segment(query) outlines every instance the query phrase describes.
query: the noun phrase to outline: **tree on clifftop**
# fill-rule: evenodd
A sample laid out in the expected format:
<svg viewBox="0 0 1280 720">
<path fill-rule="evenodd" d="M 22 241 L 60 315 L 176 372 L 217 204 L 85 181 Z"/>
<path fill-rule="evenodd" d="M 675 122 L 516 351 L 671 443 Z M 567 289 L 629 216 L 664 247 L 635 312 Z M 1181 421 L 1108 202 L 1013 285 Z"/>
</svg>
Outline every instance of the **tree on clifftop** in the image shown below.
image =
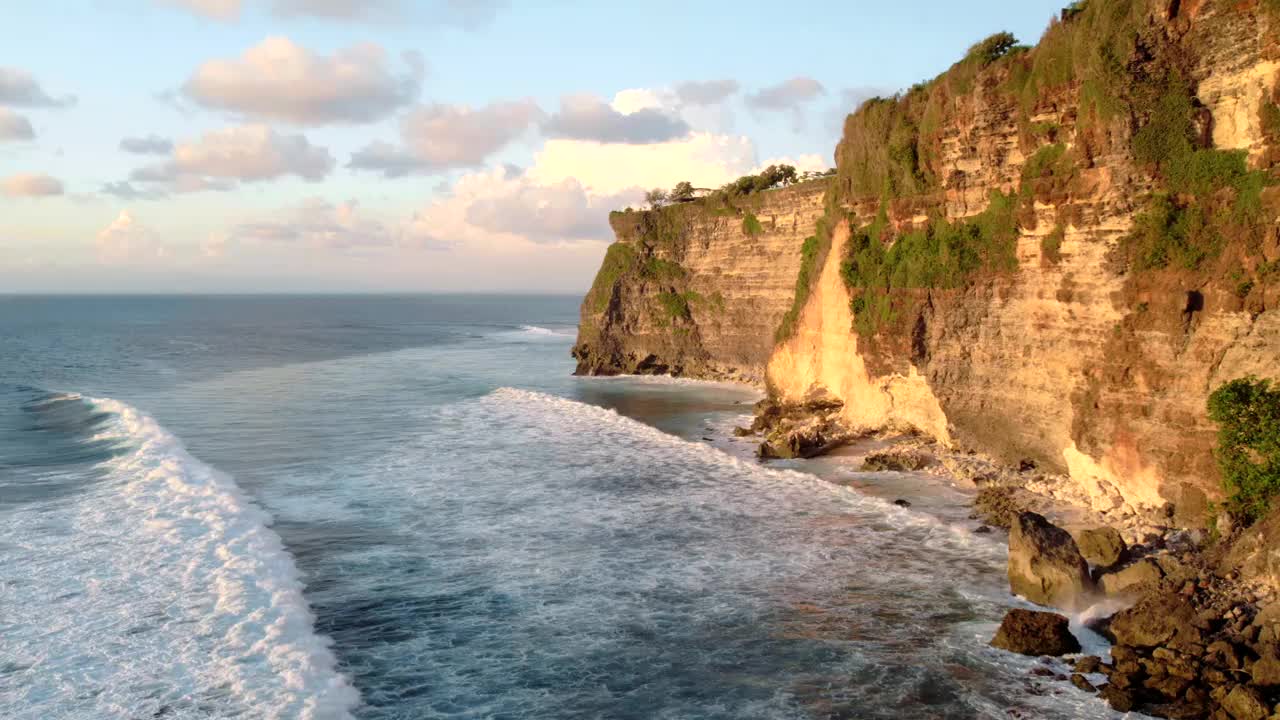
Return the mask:
<svg viewBox="0 0 1280 720">
<path fill-rule="evenodd" d="M 676 184 L 669 194 L 668 199 L 672 202 L 684 202 L 693 199 L 694 193 L 694 189 L 691 183 L 687 181 L 683 181 Z"/>
<path fill-rule="evenodd" d="M 656 209 L 665 204 L 668 198 L 667 192 L 659 188 L 656 188 L 645 192 L 645 202 L 649 205 L 651 209 Z"/>
</svg>

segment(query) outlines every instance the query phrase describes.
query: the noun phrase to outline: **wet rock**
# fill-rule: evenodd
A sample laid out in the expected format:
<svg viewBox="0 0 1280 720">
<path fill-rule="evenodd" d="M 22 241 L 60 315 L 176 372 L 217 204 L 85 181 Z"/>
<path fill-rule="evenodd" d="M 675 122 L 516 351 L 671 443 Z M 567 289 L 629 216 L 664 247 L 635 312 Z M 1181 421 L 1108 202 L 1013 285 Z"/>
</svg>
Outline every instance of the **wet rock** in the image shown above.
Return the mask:
<svg viewBox="0 0 1280 720">
<path fill-rule="evenodd" d="M 751 428 L 747 427 L 735 426 L 733 430 L 734 437 L 747 437 L 755 434 L 755 431 Z"/>
<path fill-rule="evenodd" d="M 1222 708 L 1236 720 L 1264 720 L 1270 713 L 1268 708 L 1256 690 L 1244 685 L 1236 685 L 1221 701 Z"/>
<path fill-rule="evenodd" d="M 861 465 L 861 472 L 882 472 L 886 471 L 901 472 L 917 471 L 923 469 L 933 462 L 933 458 L 926 453 L 916 450 L 890 450 L 869 454 Z"/>
<path fill-rule="evenodd" d="M 1080 552 L 1087 562 L 1094 566 L 1106 568 L 1116 565 L 1125 555 L 1127 547 L 1119 531 L 1111 527 L 1088 528 L 1077 533 L 1075 537 Z"/>
<path fill-rule="evenodd" d="M 1086 656 L 1078 659 L 1073 668 L 1074 672 L 1080 674 L 1090 674 L 1098 672 L 1102 665 L 1101 659 L 1097 656 Z"/>
<path fill-rule="evenodd" d="M 985 525 L 980 525 L 979 527 L 975 528 L 973 532 L 976 534 L 989 534 L 993 531 L 989 526 Z"/>
<path fill-rule="evenodd" d="M 1160 581 L 1164 575 L 1159 565 L 1153 560 L 1149 558 L 1144 558 L 1122 569 L 1104 574 L 1099 577 L 1098 586 L 1103 593 L 1110 597 L 1116 597 L 1136 594 L 1149 585 Z"/>
<path fill-rule="evenodd" d="M 1073 673 L 1070 678 L 1072 684 L 1083 691 L 1092 693 L 1097 691 L 1097 688 L 1085 678 L 1083 674 L 1079 673 Z"/>
<path fill-rule="evenodd" d="M 1135 605 L 1118 613 L 1113 617 L 1110 630 L 1116 642 L 1123 645 L 1148 648 L 1171 643 L 1199 643 L 1202 638 L 1201 631 L 1194 625 L 1195 613 L 1187 599 L 1179 595 L 1153 594 L 1145 597 Z"/>
<path fill-rule="evenodd" d="M 1119 712 L 1129 712 L 1135 708 L 1136 702 L 1135 694 L 1130 690 L 1118 688 L 1112 684 L 1108 684 L 1100 690 L 1099 695 L 1104 700 L 1115 710 Z"/>
<path fill-rule="evenodd" d="M 908 501 L 904 499 L 895 499 L 893 502 L 894 505 L 902 507 L 911 507 L 912 504 Z"/>
<path fill-rule="evenodd" d="M 1089 604 L 1088 597 L 1093 589 L 1087 565 L 1071 535 L 1036 513 L 1024 512 L 1019 514 L 1011 528 L 1009 541 L 1008 576 L 1012 592 L 1038 604 L 1069 610 L 1081 609 Z"/>
<path fill-rule="evenodd" d="M 1013 489 L 1008 487 L 993 486 L 980 489 L 973 505 L 976 516 L 986 524 L 1007 529 L 1011 527 L 1017 516 L 1023 509 L 1015 499 Z"/>
<path fill-rule="evenodd" d="M 1043 655 L 1058 656 L 1080 651 L 1080 643 L 1070 632 L 1067 618 L 1054 613 L 1012 608 L 1006 615 L 996 635 L 991 642 L 991 646 L 1021 654 L 1037 656 Z"/>
</svg>

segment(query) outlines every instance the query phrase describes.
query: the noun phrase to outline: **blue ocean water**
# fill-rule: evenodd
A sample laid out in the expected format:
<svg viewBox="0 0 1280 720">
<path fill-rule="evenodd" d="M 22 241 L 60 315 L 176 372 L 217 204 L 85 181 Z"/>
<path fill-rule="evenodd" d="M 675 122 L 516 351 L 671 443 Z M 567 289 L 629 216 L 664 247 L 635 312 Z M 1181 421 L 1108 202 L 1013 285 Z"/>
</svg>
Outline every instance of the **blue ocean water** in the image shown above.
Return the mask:
<svg viewBox="0 0 1280 720">
<path fill-rule="evenodd" d="M 0 297 L 0 718 L 905 718 L 1112 717 L 1104 706 L 1068 685 L 1029 674 L 1039 661 L 996 652 L 985 646 L 1008 604 L 1001 539 L 973 534 L 958 492 L 925 477 L 863 474 L 834 462 L 761 466 L 729 431 L 758 396 L 749 388 L 651 379 L 588 379 L 571 377 L 576 297 L 418 296 L 410 297 Z M 911 497 L 913 508 L 893 506 L 892 497 Z"/>
</svg>

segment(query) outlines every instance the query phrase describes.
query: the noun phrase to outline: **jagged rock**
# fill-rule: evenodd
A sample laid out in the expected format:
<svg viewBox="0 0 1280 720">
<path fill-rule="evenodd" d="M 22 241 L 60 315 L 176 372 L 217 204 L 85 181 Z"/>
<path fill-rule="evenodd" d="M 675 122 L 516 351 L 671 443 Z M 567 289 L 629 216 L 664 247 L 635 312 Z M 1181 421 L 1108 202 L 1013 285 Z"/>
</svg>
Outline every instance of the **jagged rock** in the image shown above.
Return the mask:
<svg viewBox="0 0 1280 720">
<path fill-rule="evenodd" d="M 974 501 L 973 506 L 976 516 L 986 524 L 1007 529 L 1011 527 L 1017 516 L 1023 509 L 1014 497 L 1014 492 L 1012 488 L 999 486 L 991 486 L 980 489 Z"/>
<path fill-rule="evenodd" d="M 1144 558 L 1122 569 L 1101 575 L 1098 580 L 1098 588 L 1109 597 L 1114 597 L 1137 594 L 1144 587 L 1160 581 L 1164 575 L 1159 565 L 1153 560 L 1149 558 Z"/>
<path fill-rule="evenodd" d="M 1245 685 L 1236 685 L 1221 701 L 1222 708 L 1226 710 L 1234 720 L 1264 720 L 1270 713 L 1268 708 L 1257 691 Z"/>
<path fill-rule="evenodd" d="M 1102 665 L 1101 659 L 1097 656 L 1086 656 L 1077 660 L 1073 667 L 1074 673 L 1085 674 L 1089 674 L 1098 672 Z"/>
<path fill-rule="evenodd" d="M 1100 689 L 1099 696 L 1103 699 L 1115 710 L 1119 712 L 1128 712 L 1134 709 L 1136 705 L 1136 701 L 1134 693 L 1129 690 L 1119 688 L 1112 684 L 1109 684 Z"/>
<path fill-rule="evenodd" d="M 930 455 L 919 451 L 911 450 L 909 451 L 887 451 L 872 453 L 868 455 L 862 464 L 861 471 L 866 472 L 907 472 L 920 470 L 930 465 L 933 459 Z"/>
<path fill-rule="evenodd" d="M 1087 565 L 1071 535 L 1036 513 L 1024 512 L 1019 514 L 1011 528 L 1009 543 L 1008 576 L 1012 592 L 1038 604 L 1069 610 L 1077 610 L 1086 606 L 1093 587 Z"/>
<path fill-rule="evenodd" d="M 1055 613 L 1017 609 L 1011 609 L 1006 615 L 997 633 L 990 644 L 995 647 L 1017 653 L 1036 656 L 1043 655 L 1057 656 L 1080 651 L 1079 641 L 1070 633 L 1068 619 Z"/>
<path fill-rule="evenodd" d="M 1280 660 L 1274 655 L 1274 649 L 1268 648 L 1264 652 L 1259 660 L 1254 663 L 1250 669 L 1253 683 L 1263 687 L 1275 687 L 1280 686 Z"/>
<path fill-rule="evenodd" d="M 755 434 L 754 430 L 748 427 L 740 427 L 736 426 L 733 430 L 734 437 L 746 437 Z"/>
<path fill-rule="evenodd" d="M 1104 568 L 1113 566 L 1123 558 L 1127 548 L 1122 536 L 1116 529 L 1109 527 L 1088 528 L 1076 534 L 1075 539 L 1082 555 L 1088 563 L 1094 566 Z"/>
<path fill-rule="evenodd" d="M 1194 625 L 1195 615 L 1194 609 L 1183 596 L 1156 594 L 1147 596 L 1135 605 L 1116 614 L 1112 619 L 1110 630 L 1118 644 L 1148 648 L 1170 643 L 1199 643 L 1202 637 L 1201 631 Z"/>
<path fill-rule="evenodd" d="M 1083 674 L 1079 673 L 1073 673 L 1070 679 L 1073 685 L 1086 692 L 1096 692 L 1097 688 L 1085 678 Z"/>
</svg>

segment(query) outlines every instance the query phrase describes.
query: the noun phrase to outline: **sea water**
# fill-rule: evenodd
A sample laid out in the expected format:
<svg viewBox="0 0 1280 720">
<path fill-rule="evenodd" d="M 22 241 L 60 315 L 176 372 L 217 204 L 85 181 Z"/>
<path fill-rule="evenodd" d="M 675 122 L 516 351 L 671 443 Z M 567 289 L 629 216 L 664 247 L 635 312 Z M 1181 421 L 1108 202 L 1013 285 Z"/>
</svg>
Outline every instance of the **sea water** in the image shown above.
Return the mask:
<svg viewBox="0 0 1280 720">
<path fill-rule="evenodd" d="M 173 718 L 1111 718 L 1097 699 L 1032 670 L 1066 668 L 996 651 L 985 645 L 1009 605 L 1001 537 L 974 534 L 962 491 L 925 475 L 857 472 L 857 463 L 835 459 L 761 465 L 731 432 L 759 395 L 748 387 L 656 379 L 572 378 L 577 299 L 567 297 L 420 296 L 416 297 L 248 297 L 0 298 L 0 718 Z"/>
</svg>

